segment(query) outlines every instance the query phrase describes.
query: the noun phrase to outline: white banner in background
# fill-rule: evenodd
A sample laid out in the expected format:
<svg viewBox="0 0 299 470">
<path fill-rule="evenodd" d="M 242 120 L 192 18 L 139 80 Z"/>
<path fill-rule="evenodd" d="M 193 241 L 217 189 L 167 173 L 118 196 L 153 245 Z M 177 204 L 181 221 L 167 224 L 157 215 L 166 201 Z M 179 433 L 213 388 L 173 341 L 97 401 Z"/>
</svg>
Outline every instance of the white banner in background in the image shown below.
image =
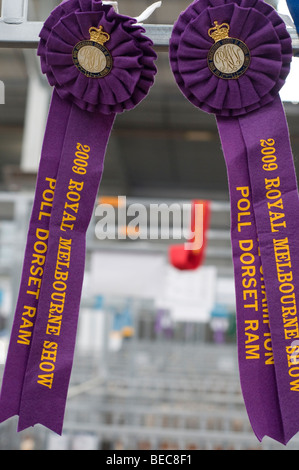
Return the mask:
<svg viewBox="0 0 299 470">
<path fill-rule="evenodd" d="M 166 272 L 163 296 L 157 301 L 160 308 L 168 308 L 171 312 L 172 321 L 191 322 L 205 322 L 209 321 L 211 312 L 214 306 L 215 302 L 217 278 L 217 271 L 215 267 L 211 266 L 203 267 L 193 271 L 180 271 L 168 265 Z"/>
<path fill-rule="evenodd" d="M 165 277 L 165 257 L 162 255 L 138 253 L 137 254 L 107 251 L 109 252 L 99 252 L 93 253 L 91 261 L 91 270 L 89 280 L 89 292 L 95 295 L 110 295 L 150 299 L 156 299 L 160 296 Z"/>
<path fill-rule="evenodd" d="M 90 295 L 119 296 L 132 297 L 142 299 L 152 299 L 155 303 L 157 308 L 170 309 L 173 321 L 202 322 L 209 321 L 211 312 L 215 304 L 217 285 L 217 269 L 212 266 L 203 267 L 193 271 L 180 271 L 169 265 L 164 255 L 155 254 L 110 252 L 97 252 L 92 255 L 91 264 L 91 269 L 88 282 L 88 290 Z"/>
</svg>

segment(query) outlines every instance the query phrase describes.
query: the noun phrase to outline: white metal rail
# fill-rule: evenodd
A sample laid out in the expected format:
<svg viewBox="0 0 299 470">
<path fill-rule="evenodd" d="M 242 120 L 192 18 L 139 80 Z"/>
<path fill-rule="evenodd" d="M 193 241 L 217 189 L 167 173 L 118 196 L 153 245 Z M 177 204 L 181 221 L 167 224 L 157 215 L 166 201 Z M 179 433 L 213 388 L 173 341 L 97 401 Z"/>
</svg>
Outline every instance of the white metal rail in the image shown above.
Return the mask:
<svg viewBox="0 0 299 470">
<path fill-rule="evenodd" d="M 2 9 L 0 21 L 0 47 L 13 48 L 37 48 L 39 40 L 39 34 L 43 24 L 42 22 L 32 21 L 27 21 L 28 5 L 28 0 L 2 0 Z M 144 27 L 148 36 L 151 38 L 157 50 L 167 50 L 173 26 L 166 24 L 145 24 Z M 292 20 L 287 15 L 282 15 L 292 39 L 294 55 L 299 55 L 299 38 Z"/>
</svg>

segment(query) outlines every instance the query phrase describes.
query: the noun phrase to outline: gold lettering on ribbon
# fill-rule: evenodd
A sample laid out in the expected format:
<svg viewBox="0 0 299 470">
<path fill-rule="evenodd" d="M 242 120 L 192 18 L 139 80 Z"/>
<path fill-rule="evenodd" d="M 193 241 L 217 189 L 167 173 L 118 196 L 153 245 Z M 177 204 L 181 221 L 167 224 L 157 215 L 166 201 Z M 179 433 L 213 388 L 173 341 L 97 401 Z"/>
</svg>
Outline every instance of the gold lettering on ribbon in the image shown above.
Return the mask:
<svg viewBox="0 0 299 470">
<path fill-rule="evenodd" d="M 281 186 L 277 156 L 276 141 L 272 138 L 260 140 L 262 169 L 268 174 L 265 178 L 265 185 L 267 205 L 269 213 L 269 219 L 271 230 L 273 234 L 273 254 L 275 262 L 277 278 L 278 283 L 277 287 L 280 297 L 280 306 L 282 322 L 282 339 L 289 343 L 285 347 L 289 379 L 290 380 L 289 387 L 290 391 L 299 392 L 299 352 L 297 347 L 299 338 L 299 319 L 295 287 L 292 264 L 292 254 L 290 248 L 289 239 L 287 235 L 287 225 L 285 213 L 285 203 Z"/>
<path fill-rule="evenodd" d="M 72 238 L 67 236 L 73 231 L 79 209 L 84 182 L 80 180 L 86 175 L 89 162 L 91 147 L 77 143 L 76 150 L 72 164 L 72 172 L 76 175 L 76 179 L 71 178 L 68 183 L 65 203 L 60 226 L 61 236 L 59 240 L 54 276 L 46 329 L 47 340 L 43 341 L 43 347 L 39 364 L 39 374 L 37 378 L 37 383 L 42 386 L 52 389 L 56 367 L 57 354 L 59 354 L 59 345 L 56 341 L 60 335 L 64 314 L 66 297 L 68 292 L 68 284 L 72 252 Z M 34 317 L 36 310 L 26 307 L 23 316 Z M 21 338 L 25 345 L 29 341 L 27 336 L 24 333 Z M 30 323 L 26 318 L 26 325 Z"/>
<path fill-rule="evenodd" d="M 49 230 L 37 226 L 35 233 L 35 241 L 31 258 L 30 270 L 28 275 L 26 295 L 28 296 L 28 304 L 30 297 L 34 302 L 39 299 L 40 291 L 46 258 L 46 254 L 48 247 Z M 31 305 L 24 305 L 22 309 L 21 322 L 19 327 L 17 343 L 30 347 L 34 324 L 34 320 L 36 313 L 36 308 Z M 55 179 L 47 177 L 45 178 L 46 186 L 43 192 L 38 215 L 38 220 L 42 221 L 46 218 L 50 218 L 54 198 L 54 194 L 56 183 Z"/>
</svg>

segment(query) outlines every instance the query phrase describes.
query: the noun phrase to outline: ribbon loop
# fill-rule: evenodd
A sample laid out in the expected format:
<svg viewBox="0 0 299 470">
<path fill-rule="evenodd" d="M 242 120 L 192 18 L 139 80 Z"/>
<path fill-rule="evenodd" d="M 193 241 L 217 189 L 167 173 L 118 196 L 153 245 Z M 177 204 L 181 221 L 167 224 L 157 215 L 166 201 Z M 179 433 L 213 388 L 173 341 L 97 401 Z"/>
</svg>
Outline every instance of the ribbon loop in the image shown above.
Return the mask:
<svg viewBox="0 0 299 470">
<path fill-rule="evenodd" d="M 141 23 L 150 17 L 156 9 L 161 7 L 162 3 L 162 1 L 158 1 L 154 3 L 147 8 L 137 17 L 136 18 L 137 23 Z"/>
</svg>

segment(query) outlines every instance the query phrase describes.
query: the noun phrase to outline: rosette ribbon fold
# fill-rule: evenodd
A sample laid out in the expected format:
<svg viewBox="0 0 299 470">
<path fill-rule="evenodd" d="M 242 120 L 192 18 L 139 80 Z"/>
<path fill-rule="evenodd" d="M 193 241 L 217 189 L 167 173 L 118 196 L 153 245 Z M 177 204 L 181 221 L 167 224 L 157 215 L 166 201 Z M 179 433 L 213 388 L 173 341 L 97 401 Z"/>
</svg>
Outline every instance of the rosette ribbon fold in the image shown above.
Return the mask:
<svg viewBox="0 0 299 470">
<path fill-rule="evenodd" d="M 117 114 L 135 108 L 147 95 L 154 82 L 156 54 L 151 41 L 145 35 L 145 30 L 132 18 L 116 13 L 112 5 L 105 5 L 99 0 L 66 0 L 53 10 L 42 29 L 38 51 L 43 72 L 54 89 L 48 118 L 37 181 L 35 198 L 30 222 L 21 282 L 4 373 L 0 401 L 0 422 L 19 414 L 19 431 L 39 423 L 58 433 L 62 433 L 66 401 L 73 360 L 85 262 L 86 233 L 92 214 L 103 171 L 105 154 L 112 128 Z"/>
<path fill-rule="evenodd" d="M 184 96 L 195 106 L 206 112 L 215 114 L 227 168 L 231 205 L 231 234 L 236 293 L 238 354 L 241 387 L 250 422 L 258 439 L 268 436 L 285 444 L 299 431 L 299 381 L 298 346 L 299 246 L 298 232 L 299 220 L 298 188 L 285 112 L 279 96 L 279 92 L 289 72 L 292 55 L 292 44 L 284 23 L 273 7 L 261 0 L 196 0 L 179 17 L 174 27 L 170 43 L 170 61 L 175 79 Z"/>
</svg>

